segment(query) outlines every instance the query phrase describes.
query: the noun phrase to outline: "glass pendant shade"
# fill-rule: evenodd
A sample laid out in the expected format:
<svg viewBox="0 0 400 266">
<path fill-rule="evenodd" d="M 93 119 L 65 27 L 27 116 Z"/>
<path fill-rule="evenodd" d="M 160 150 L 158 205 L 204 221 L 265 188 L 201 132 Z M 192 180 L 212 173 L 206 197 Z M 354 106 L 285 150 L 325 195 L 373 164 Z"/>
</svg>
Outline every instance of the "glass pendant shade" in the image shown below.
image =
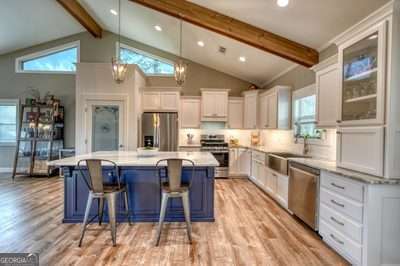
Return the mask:
<svg viewBox="0 0 400 266">
<path fill-rule="evenodd" d="M 120 83 L 122 83 L 125 79 L 126 74 L 127 70 L 127 64 L 125 64 L 121 63 L 118 59 L 112 58 L 112 73 L 114 81 L 119 84 Z"/>
<path fill-rule="evenodd" d="M 174 71 L 175 79 L 178 85 L 180 86 L 184 84 L 186 76 L 187 68 L 187 64 L 185 63 L 181 60 L 178 61 L 178 62 L 174 64 Z"/>
</svg>

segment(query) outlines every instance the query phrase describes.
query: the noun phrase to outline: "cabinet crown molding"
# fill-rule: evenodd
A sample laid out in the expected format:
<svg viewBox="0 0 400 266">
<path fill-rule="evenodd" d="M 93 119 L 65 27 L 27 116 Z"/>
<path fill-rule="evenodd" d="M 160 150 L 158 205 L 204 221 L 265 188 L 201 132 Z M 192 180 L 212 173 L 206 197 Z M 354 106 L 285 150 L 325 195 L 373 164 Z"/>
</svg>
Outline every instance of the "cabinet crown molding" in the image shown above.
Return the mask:
<svg viewBox="0 0 400 266">
<path fill-rule="evenodd" d="M 392 0 L 368 16 L 349 28 L 345 31 L 337 36 L 329 42 L 335 44 L 338 46 L 353 38 L 362 32 L 373 26 L 386 20 L 393 14 L 394 8 L 394 1 L 398 0 Z"/>
<path fill-rule="evenodd" d="M 152 92 L 150 91 L 170 92 L 175 91 L 180 92 L 182 91 L 182 87 L 173 87 L 155 86 L 147 86 L 145 87 L 140 87 L 141 91 L 147 91 Z"/>
<path fill-rule="evenodd" d="M 318 72 L 330 66 L 338 63 L 338 54 L 336 54 L 322 61 L 316 65 L 315 65 L 311 68 L 309 68 L 315 72 Z"/>
<path fill-rule="evenodd" d="M 242 92 L 242 95 L 244 96 L 246 95 L 257 94 L 262 90 L 256 89 L 252 89 L 254 90 L 247 90 Z"/>
<path fill-rule="evenodd" d="M 232 89 L 218 88 L 200 88 L 200 91 L 203 92 L 225 92 L 229 93 L 231 90 Z"/>
</svg>

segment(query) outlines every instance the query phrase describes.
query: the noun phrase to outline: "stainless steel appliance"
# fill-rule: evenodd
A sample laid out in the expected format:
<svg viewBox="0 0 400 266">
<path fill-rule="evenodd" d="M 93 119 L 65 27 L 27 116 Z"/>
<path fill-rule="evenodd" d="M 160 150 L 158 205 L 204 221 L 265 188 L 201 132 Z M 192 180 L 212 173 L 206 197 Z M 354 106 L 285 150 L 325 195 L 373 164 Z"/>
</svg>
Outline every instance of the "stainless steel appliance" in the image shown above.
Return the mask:
<svg viewBox="0 0 400 266">
<path fill-rule="evenodd" d="M 318 217 L 319 209 L 318 211 L 319 191 L 319 181 L 320 171 L 316 169 L 299 164 L 291 162 L 289 165 L 289 188 L 288 207 L 290 211 L 299 218 L 316 231 L 318 230 Z"/>
<path fill-rule="evenodd" d="M 287 176 L 288 174 L 289 166 L 289 162 L 288 158 L 311 158 L 308 156 L 306 156 L 289 153 L 282 152 L 280 153 L 268 153 L 266 156 L 266 166 L 275 171 Z"/>
<path fill-rule="evenodd" d="M 179 133 L 178 128 L 178 115 L 176 112 L 154 113 L 146 112 L 142 114 L 142 127 L 141 142 L 141 146 L 146 147 L 158 147 L 160 151 L 177 151 L 178 147 L 178 137 Z"/>
<path fill-rule="evenodd" d="M 201 151 L 206 151 L 211 152 L 216 159 L 219 162 L 220 166 L 215 168 L 215 178 L 225 178 L 229 177 L 229 149 L 228 144 L 225 140 L 224 135 L 202 135 L 200 140 L 201 144 Z"/>
</svg>

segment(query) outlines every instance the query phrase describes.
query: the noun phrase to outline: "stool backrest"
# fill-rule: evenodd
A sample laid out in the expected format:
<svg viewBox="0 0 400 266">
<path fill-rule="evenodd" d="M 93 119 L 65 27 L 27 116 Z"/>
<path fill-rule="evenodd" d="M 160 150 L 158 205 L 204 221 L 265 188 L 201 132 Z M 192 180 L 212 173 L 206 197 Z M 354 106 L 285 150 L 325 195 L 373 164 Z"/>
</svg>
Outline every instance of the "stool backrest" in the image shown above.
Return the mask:
<svg viewBox="0 0 400 266">
<path fill-rule="evenodd" d="M 95 193 L 103 193 L 104 191 L 104 185 L 103 172 L 102 163 L 104 162 L 112 165 L 113 169 L 114 167 L 115 174 L 117 177 L 117 184 L 120 188 L 120 184 L 118 166 L 113 162 L 108 160 L 100 159 L 84 159 L 79 161 L 77 165 L 82 176 L 89 189 Z M 88 172 L 88 176 L 89 180 L 87 181 L 85 177 L 85 174 L 82 166 L 84 162 L 85 164 Z"/>
<path fill-rule="evenodd" d="M 192 167 L 192 173 L 189 182 L 189 187 L 194 175 L 194 169 L 195 165 L 193 161 L 186 159 L 180 159 L 170 158 L 172 159 L 167 159 L 159 160 L 156 165 L 159 171 L 159 176 L 161 179 L 161 169 L 165 167 L 160 167 L 160 163 L 167 162 L 167 173 L 169 189 L 172 192 L 179 192 L 182 185 L 182 177 L 183 163 L 186 162 L 190 163 Z"/>
</svg>

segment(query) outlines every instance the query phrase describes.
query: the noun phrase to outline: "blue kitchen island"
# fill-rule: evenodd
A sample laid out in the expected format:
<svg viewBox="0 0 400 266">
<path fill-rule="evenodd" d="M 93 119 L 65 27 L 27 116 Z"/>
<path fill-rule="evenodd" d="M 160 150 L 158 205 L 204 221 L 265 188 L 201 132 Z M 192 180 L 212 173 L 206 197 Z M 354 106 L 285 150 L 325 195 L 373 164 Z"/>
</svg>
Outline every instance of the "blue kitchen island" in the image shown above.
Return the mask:
<svg viewBox="0 0 400 266">
<path fill-rule="evenodd" d="M 50 162 L 49 164 L 63 169 L 64 177 L 64 223 L 78 223 L 82 222 L 88 196 L 88 189 L 80 172 L 77 168 L 78 161 L 82 159 L 103 159 L 110 160 L 116 163 L 119 169 L 121 182 L 126 185 L 129 195 L 128 203 L 131 211 L 131 220 L 138 222 L 157 222 L 159 218 L 161 198 L 160 184 L 156 164 L 158 160 L 169 158 L 179 158 L 192 160 L 195 164 L 195 170 L 190 193 L 191 220 L 195 222 L 207 222 L 214 221 L 214 168 L 218 166 L 218 162 L 211 153 L 205 152 L 161 152 L 152 157 L 139 157 L 136 152 L 126 151 L 116 151 L 114 152 L 98 152 L 72 157 Z M 181 199 L 176 199 L 170 200 L 167 212 L 166 221 L 184 221 L 183 209 Z M 113 167 L 105 165 L 103 168 L 103 174 L 107 182 L 115 181 L 116 175 Z M 122 196 L 117 202 L 119 215 L 117 217 L 118 222 L 127 222 L 126 216 L 122 214 L 123 206 Z M 191 176 L 192 168 L 184 165 L 183 172 L 183 179 L 188 180 Z M 97 204 L 94 200 L 91 211 L 91 215 L 96 215 L 98 209 Z M 105 216 L 103 220 L 107 221 L 108 217 Z"/>
</svg>

